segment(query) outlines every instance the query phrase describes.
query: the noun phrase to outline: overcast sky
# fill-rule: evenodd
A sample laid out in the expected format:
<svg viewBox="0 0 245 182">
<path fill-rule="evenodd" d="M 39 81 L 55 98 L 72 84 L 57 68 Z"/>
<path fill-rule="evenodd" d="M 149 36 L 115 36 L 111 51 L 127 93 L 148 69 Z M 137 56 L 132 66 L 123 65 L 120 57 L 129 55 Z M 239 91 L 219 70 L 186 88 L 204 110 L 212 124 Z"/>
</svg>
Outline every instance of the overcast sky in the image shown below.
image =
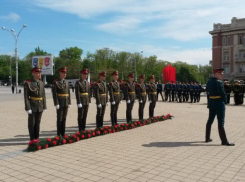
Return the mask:
<svg viewBox="0 0 245 182">
<path fill-rule="evenodd" d="M 38 46 L 42 49 L 57 56 L 59 51 L 68 47 L 77 46 L 84 50 L 83 58 L 89 50 L 89 52 L 94 52 L 98 49 L 107 47 L 117 51 L 139 52 L 143 51 L 144 56 L 156 55 L 160 59 L 174 62 L 178 60 L 193 64 L 207 64 L 212 58 L 211 48 L 212 44 L 212 37 L 208 32 L 213 29 L 213 23 L 220 23 L 227 24 L 231 22 L 232 17 L 245 18 L 244 7 L 244 0 L 173 0 L 169 1 L 165 0 L 1 0 L 0 13 L 0 26 L 4 26 L 9 29 L 14 29 L 17 33 L 25 23 L 28 27 L 21 32 L 18 42 L 18 49 L 21 59 Z M 14 50 L 14 40 L 10 32 L 0 30 L 0 54 L 13 54 Z"/>
</svg>

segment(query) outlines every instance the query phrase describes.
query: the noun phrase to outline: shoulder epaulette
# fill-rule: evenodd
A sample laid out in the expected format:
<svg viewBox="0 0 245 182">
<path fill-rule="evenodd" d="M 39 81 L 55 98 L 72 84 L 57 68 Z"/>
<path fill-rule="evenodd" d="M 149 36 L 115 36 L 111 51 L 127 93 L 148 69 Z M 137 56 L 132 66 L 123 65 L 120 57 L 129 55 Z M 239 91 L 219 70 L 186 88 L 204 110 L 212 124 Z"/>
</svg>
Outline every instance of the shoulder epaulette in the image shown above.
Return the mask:
<svg viewBox="0 0 245 182">
<path fill-rule="evenodd" d="M 31 82 L 31 79 L 27 80 L 25 81 L 27 82 Z"/>
</svg>

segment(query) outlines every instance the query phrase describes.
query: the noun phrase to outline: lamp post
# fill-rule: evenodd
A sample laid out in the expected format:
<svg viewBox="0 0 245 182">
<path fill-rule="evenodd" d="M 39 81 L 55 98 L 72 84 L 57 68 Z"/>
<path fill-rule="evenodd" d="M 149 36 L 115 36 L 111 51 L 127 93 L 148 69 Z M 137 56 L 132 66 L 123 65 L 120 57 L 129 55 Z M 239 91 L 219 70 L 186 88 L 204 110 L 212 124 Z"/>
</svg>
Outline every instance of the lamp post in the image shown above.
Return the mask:
<svg viewBox="0 0 245 182">
<path fill-rule="evenodd" d="M 9 30 L 4 27 L 2 27 L 2 30 L 5 30 L 10 32 L 13 36 L 15 40 L 15 51 L 16 67 L 16 95 L 18 92 L 18 52 L 17 48 L 18 38 L 22 30 L 28 26 L 24 24 L 20 31 L 19 31 L 17 35 L 15 31 L 14 30 L 14 29 Z"/>
</svg>

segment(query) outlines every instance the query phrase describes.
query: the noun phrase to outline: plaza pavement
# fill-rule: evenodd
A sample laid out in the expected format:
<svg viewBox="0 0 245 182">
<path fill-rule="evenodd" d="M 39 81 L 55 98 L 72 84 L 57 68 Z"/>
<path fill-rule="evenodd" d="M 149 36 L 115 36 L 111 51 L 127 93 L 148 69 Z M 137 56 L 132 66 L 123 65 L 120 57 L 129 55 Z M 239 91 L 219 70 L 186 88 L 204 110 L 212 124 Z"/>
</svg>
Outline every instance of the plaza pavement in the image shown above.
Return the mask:
<svg viewBox="0 0 245 182">
<path fill-rule="evenodd" d="M 211 136 L 213 143 L 204 143 L 205 126 L 208 114 L 208 110 L 206 107 L 206 97 L 202 97 L 200 103 L 191 104 L 189 103 L 179 103 L 157 102 L 155 111 L 155 115 L 159 115 L 171 113 L 174 117 L 173 119 L 130 130 L 89 139 L 70 144 L 46 149 L 32 153 L 25 152 L 29 138 L 27 126 L 27 115 L 24 108 L 23 94 L 10 94 L 10 87 L 0 87 L 0 181 L 29 181 L 33 182 L 40 181 L 79 181 L 83 182 L 92 181 L 97 181 L 108 182 L 112 181 L 125 182 L 129 181 L 142 182 L 147 181 L 151 182 L 156 181 L 184 181 L 188 182 L 197 181 L 209 182 L 210 181 L 245 181 L 245 106 L 240 106 L 228 105 L 226 111 L 226 121 L 225 126 L 227 134 L 229 140 L 237 144 L 233 147 L 222 146 L 218 135 L 217 122 L 216 120 L 213 126 Z M 51 93 L 50 89 L 46 89 L 47 101 L 48 110 L 43 115 L 41 125 L 41 130 L 40 137 L 48 137 L 56 135 L 56 115 Z M 72 93 L 72 107 L 69 109 L 67 121 L 67 133 L 73 133 L 77 131 L 77 111 L 74 93 Z M 95 100 L 93 99 L 89 110 L 87 122 L 87 128 L 91 129 L 95 127 L 95 121 L 96 109 Z M 119 109 L 119 117 L 120 122 L 125 121 L 125 116 L 126 104 L 124 100 Z M 110 107 L 108 106 L 106 110 L 105 119 L 105 124 L 110 124 Z M 133 108 L 133 118 L 137 118 L 138 101 Z M 147 102 L 145 110 L 145 117 L 148 117 L 148 108 L 149 104 Z"/>
</svg>

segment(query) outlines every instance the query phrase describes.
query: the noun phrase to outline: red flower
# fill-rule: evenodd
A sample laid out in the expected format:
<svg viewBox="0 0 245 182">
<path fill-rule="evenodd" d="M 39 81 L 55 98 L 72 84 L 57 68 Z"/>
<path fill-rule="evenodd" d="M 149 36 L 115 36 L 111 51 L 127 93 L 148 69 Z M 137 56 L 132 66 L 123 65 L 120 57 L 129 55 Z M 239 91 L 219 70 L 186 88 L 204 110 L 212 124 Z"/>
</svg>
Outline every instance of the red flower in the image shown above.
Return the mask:
<svg viewBox="0 0 245 182">
<path fill-rule="evenodd" d="M 75 139 L 76 137 L 76 135 L 71 136 Z"/>
<path fill-rule="evenodd" d="M 126 130 L 129 128 L 125 127 L 125 131 Z"/>
<path fill-rule="evenodd" d="M 35 142 L 32 140 L 30 141 L 29 141 L 28 145 L 31 145 Z"/>
<path fill-rule="evenodd" d="M 106 127 L 103 128 L 108 129 L 107 125 Z"/>
<path fill-rule="evenodd" d="M 62 141 L 62 144 L 66 144 L 66 140 L 64 138 Z"/>
<path fill-rule="evenodd" d="M 72 140 L 70 138 L 69 143 L 72 143 Z"/>
<path fill-rule="evenodd" d="M 128 127 L 128 124 L 125 125 Z"/>
<path fill-rule="evenodd" d="M 104 131 L 104 134 L 107 134 L 107 131 Z"/>
<path fill-rule="evenodd" d="M 96 131 L 96 134 L 99 135 L 101 134 L 100 131 Z"/>
<path fill-rule="evenodd" d="M 115 129 L 113 129 L 112 132 L 113 134 L 115 131 Z"/>
<path fill-rule="evenodd" d="M 51 139 L 49 138 L 48 137 L 47 142 L 51 142 Z"/>
<path fill-rule="evenodd" d="M 89 138 L 92 136 L 89 134 L 86 136 Z"/>
<path fill-rule="evenodd" d="M 137 126 L 137 123 L 135 123 L 135 126 Z"/>
<path fill-rule="evenodd" d="M 86 137 L 83 135 L 81 135 L 81 138 L 84 139 Z"/>
<path fill-rule="evenodd" d="M 132 127 L 135 125 L 131 124 L 131 128 Z"/>
<path fill-rule="evenodd" d="M 43 148 L 41 146 L 37 146 L 37 150 L 41 150 Z"/>
<path fill-rule="evenodd" d="M 77 137 L 76 140 L 79 141 L 79 137 Z"/>
<path fill-rule="evenodd" d="M 117 126 L 115 124 L 114 128 L 117 129 Z"/>
<path fill-rule="evenodd" d="M 124 126 L 124 124 L 121 124 L 121 126 Z"/>
<path fill-rule="evenodd" d="M 58 142 L 54 141 L 51 143 L 55 146 L 57 143 Z"/>
<path fill-rule="evenodd" d="M 108 129 L 109 133 L 111 133 L 111 129 Z"/>
<path fill-rule="evenodd" d="M 100 131 L 103 131 L 104 129 L 105 128 L 100 128 Z"/>
<path fill-rule="evenodd" d="M 64 138 L 67 139 L 68 137 L 68 135 L 65 135 Z"/>
<path fill-rule="evenodd" d="M 120 130 L 123 130 L 123 127 L 121 127 Z"/>
<path fill-rule="evenodd" d="M 57 136 L 54 138 L 57 140 L 59 140 L 59 137 Z"/>
<path fill-rule="evenodd" d="M 48 148 L 49 145 L 47 144 L 46 143 L 45 148 Z"/>
<path fill-rule="evenodd" d="M 93 131 L 92 136 L 95 136 L 95 132 L 94 133 Z"/>
<path fill-rule="evenodd" d="M 83 134 L 87 133 L 85 132 L 87 131 L 82 131 Z"/>
<path fill-rule="evenodd" d="M 76 132 L 76 135 L 80 135 L 80 133 L 78 132 Z"/>
</svg>

